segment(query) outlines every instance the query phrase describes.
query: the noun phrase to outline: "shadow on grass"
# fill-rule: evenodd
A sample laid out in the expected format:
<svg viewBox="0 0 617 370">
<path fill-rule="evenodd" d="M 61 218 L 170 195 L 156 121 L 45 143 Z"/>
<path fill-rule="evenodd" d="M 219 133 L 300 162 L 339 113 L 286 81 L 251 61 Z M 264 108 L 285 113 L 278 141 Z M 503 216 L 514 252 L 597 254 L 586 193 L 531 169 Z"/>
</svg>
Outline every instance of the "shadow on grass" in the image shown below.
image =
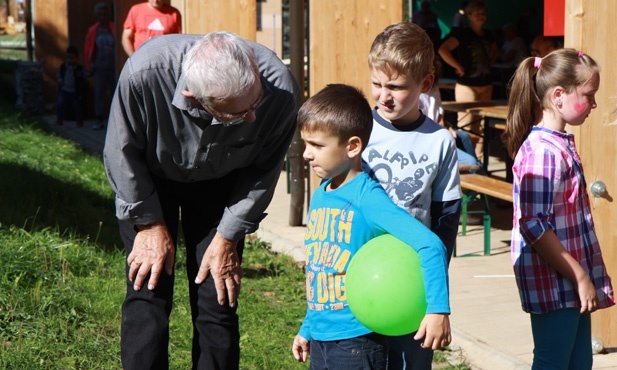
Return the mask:
<svg viewBox="0 0 617 370">
<path fill-rule="evenodd" d="M 273 268 L 269 268 L 262 266 L 252 265 L 247 266 L 243 266 L 244 278 L 253 279 L 275 276 L 276 273 Z"/>
<path fill-rule="evenodd" d="M 62 182 L 57 179 L 31 169 L 4 163 L 0 163 L 0 219 L 0 223 L 5 226 L 15 225 L 29 231 L 33 231 L 49 227 L 58 229 L 62 233 L 66 233 L 77 238 L 89 240 L 109 251 L 122 247 L 117 227 L 113 199 L 104 197 L 76 184 Z"/>
</svg>

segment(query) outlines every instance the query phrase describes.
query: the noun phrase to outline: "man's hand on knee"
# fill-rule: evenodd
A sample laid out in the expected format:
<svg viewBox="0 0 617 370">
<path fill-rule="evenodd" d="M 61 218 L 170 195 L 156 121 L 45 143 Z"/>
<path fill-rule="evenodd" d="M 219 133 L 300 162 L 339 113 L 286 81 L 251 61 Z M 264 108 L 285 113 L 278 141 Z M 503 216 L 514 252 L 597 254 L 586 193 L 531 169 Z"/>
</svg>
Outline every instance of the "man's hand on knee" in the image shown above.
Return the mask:
<svg viewBox="0 0 617 370">
<path fill-rule="evenodd" d="M 217 232 L 210 244 L 207 248 L 201 263 L 195 282 L 197 284 L 201 284 L 211 272 L 214 282 L 219 304 L 223 305 L 228 301 L 231 307 L 235 306 L 240 292 L 241 280 L 243 276 L 243 271 L 241 267 L 236 247 L 237 242 L 226 239 Z"/>
<path fill-rule="evenodd" d="M 153 291 L 158 283 L 159 278 L 163 270 L 170 276 L 173 272 L 175 256 L 175 247 L 165 224 L 161 222 L 146 226 L 137 226 L 138 232 L 135 238 L 132 251 L 127 258 L 127 262 L 129 266 L 129 271 L 128 276 L 133 285 L 134 290 L 139 291 L 142 287 L 149 274 L 148 289 Z"/>
</svg>

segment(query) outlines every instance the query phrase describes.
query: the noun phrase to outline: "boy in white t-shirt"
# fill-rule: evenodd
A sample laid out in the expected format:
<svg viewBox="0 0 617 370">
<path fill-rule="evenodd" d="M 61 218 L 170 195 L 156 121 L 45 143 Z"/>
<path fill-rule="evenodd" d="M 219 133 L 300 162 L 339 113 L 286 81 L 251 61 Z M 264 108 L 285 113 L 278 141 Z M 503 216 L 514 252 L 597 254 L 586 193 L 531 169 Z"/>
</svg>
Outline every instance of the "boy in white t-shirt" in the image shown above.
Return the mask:
<svg viewBox="0 0 617 370">
<path fill-rule="evenodd" d="M 462 196 L 458 168 L 458 158 L 454 136 L 419 110 L 420 95 L 429 91 L 434 83 L 434 50 L 432 42 L 423 29 L 413 23 L 403 22 L 388 27 L 375 38 L 369 54 L 371 93 L 377 105 L 373 110 L 374 125 L 368 145 L 362 156 L 365 162 L 365 170 L 383 186 L 391 199 L 432 230 L 443 242 L 449 262 L 456 241 Z M 421 347 L 421 341 L 414 340 L 413 334 L 399 337 L 389 337 L 390 349 L 388 363 L 388 369 L 431 369 L 433 351 Z"/>
</svg>

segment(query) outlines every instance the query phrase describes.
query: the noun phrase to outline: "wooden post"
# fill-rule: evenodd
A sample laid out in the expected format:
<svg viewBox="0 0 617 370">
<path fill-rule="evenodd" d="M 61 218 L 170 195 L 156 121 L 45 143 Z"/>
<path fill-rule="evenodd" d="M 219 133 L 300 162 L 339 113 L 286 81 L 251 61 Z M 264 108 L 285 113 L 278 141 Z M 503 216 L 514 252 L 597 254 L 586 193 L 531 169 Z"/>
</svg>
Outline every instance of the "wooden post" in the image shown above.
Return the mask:
<svg viewBox="0 0 617 370">
<path fill-rule="evenodd" d="M 575 126 L 568 126 L 567 130 L 575 134 L 577 149 L 583 163 L 594 221 L 594 225 L 602 251 L 604 261 L 615 289 L 617 289 L 617 236 L 614 224 L 617 217 L 617 210 L 614 199 L 617 195 L 617 173 L 606 163 L 614 163 L 617 159 L 617 150 L 614 144 L 614 138 L 617 134 L 617 112 L 615 105 L 617 94 L 614 87 L 617 82 L 617 66 L 614 61 L 617 54 L 617 46 L 598 35 L 610 35 L 614 29 L 614 16 L 617 12 L 617 2 L 613 0 L 566 0 L 565 19 L 565 46 L 573 48 L 589 55 L 599 64 L 601 81 L 600 88 L 595 97 L 597 106 L 590 114 L 583 125 Z M 592 314 L 592 336 L 601 340 L 605 348 L 617 348 L 617 306 L 612 308 L 600 310 Z M 589 187 L 596 181 L 604 181 L 607 191 L 604 196 L 596 197 L 589 192 Z"/>
<path fill-rule="evenodd" d="M 296 131 L 288 152 L 287 159 L 289 161 L 288 172 L 288 179 L 290 179 L 290 188 L 291 198 L 289 218 L 289 226 L 301 226 L 303 222 L 304 208 L 305 184 L 306 172 L 302 155 L 304 150 L 304 146 L 300 136 L 299 130 Z M 304 49 L 305 45 L 304 28 L 304 0 L 292 0 L 290 3 L 290 17 L 289 21 L 290 27 L 290 67 L 291 71 L 304 93 Z"/>
</svg>

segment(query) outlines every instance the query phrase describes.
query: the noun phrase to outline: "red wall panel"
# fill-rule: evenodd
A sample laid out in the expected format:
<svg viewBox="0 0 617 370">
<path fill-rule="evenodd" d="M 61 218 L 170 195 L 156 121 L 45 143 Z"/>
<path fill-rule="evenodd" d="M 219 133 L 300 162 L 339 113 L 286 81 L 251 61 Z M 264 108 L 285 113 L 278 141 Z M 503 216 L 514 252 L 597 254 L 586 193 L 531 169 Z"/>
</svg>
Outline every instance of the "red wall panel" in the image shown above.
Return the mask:
<svg viewBox="0 0 617 370">
<path fill-rule="evenodd" d="M 543 34 L 546 36 L 564 36 L 565 9 L 565 0 L 544 0 L 544 30 Z"/>
</svg>

